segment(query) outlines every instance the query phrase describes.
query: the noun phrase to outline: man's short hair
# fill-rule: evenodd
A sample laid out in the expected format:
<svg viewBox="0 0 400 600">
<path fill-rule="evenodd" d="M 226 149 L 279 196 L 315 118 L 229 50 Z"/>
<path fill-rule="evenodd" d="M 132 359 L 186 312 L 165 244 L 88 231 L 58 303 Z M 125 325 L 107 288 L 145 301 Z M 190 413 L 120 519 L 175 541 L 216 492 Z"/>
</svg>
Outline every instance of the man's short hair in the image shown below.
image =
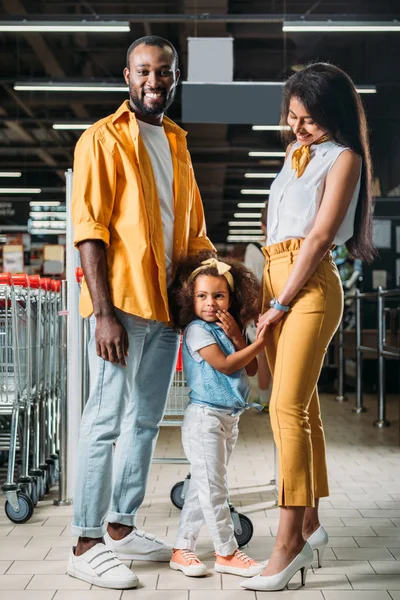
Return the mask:
<svg viewBox="0 0 400 600">
<path fill-rule="evenodd" d="M 126 65 L 129 70 L 129 61 L 131 53 L 140 45 L 155 46 L 161 48 L 169 47 L 172 50 L 175 68 L 178 69 L 178 55 L 176 49 L 172 43 L 166 39 L 159 36 L 151 35 L 147 35 L 149 36 L 144 36 L 134 41 L 129 47 L 127 51 L 126 60 Z"/>
</svg>

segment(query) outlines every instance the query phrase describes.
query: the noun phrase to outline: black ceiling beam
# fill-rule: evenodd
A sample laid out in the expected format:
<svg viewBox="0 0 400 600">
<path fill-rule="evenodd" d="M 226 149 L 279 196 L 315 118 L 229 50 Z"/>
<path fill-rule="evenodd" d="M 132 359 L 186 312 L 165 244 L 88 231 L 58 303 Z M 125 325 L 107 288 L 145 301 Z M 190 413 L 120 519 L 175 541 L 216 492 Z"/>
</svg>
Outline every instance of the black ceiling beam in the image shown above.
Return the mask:
<svg viewBox="0 0 400 600">
<path fill-rule="evenodd" d="M 330 13 L 314 14 L 310 16 L 303 13 L 279 13 L 275 14 L 271 13 L 249 14 L 216 14 L 208 13 L 190 14 L 186 13 L 178 14 L 163 13 L 155 14 L 150 13 L 146 14 L 136 13 L 131 14 L 127 13 L 120 14 L 100 14 L 95 17 L 87 15 L 82 15 L 78 16 L 69 14 L 62 15 L 58 14 L 51 15 L 47 14 L 34 14 L 24 15 L 24 23 L 29 24 L 30 21 L 51 22 L 62 22 L 81 23 L 83 20 L 88 23 L 95 23 L 99 21 L 128 21 L 132 23 L 195 23 L 274 23 L 292 20 L 304 20 L 308 22 L 323 20 L 344 21 L 372 20 L 376 20 L 377 15 L 369 14 L 346 14 Z M 21 21 L 21 15 L 9 15 L 2 16 L 0 20 L 5 21 Z M 392 18 L 396 18 L 395 14 Z"/>
</svg>

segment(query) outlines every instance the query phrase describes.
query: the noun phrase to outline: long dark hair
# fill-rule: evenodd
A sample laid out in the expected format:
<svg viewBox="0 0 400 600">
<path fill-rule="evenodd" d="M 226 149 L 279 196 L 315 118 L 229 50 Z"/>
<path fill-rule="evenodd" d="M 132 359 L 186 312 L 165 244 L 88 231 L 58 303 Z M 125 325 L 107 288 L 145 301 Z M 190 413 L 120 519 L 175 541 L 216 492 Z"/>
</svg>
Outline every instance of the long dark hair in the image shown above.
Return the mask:
<svg viewBox="0 0 400 600">
<path fill-rule="evenodd" d="M 286 81 L 284 89 L 281 117 L 281 124 L 286 125 L 291 97 L 296 97 L 304 106 L 314 121 L 323 129 L 329 133 L 333 141 L 352 150 L 362 157 L 362 169 L 359 195 L 355 217 L 353 237 L 345 244 L 352 257 L 361 259 L 367 262 L 371 262 L 376 254 L 372 241 L 372 221 L 373 209 L 372 186 L 372 166 L 369 145 L 369 138 L 365 112 L 359 95 L 352 80 L 344 71 L 333 65 L 325 63 L 313 63 L 293 75 Z M 286 143 L 293 141 L 293 133 L 289 131 L 284 131 L 283 138 Z"/>
</svg>

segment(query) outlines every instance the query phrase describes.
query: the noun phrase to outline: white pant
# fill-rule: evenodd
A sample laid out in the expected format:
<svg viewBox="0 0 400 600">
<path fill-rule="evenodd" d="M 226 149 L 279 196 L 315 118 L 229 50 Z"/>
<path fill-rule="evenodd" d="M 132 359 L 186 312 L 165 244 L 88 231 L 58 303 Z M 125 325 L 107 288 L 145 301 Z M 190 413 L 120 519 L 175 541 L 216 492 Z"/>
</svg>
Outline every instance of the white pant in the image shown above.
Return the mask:
<svg viewBox="0 0 400 600">
<path fill-rule="evenodd" d="M 224 412 L 202 405 L 190 404 L 186 409 L 182 426 L 182 441 L 186 456 L 191 464 L 191 475 L 190 484 L 182 511 L 176 541 L 173 548 L 180 549 L 188 549 L 194 551 L 201 528 L 205 522 L 211 535 L 216 553 L 222 556 L 227 556 L 231 554 L 237 549 L 238 545 L 234 535 L 234 529 L 228 502 L 227 466 L 237 440 L 239 415 L 230 415 Z"/>
</svg>

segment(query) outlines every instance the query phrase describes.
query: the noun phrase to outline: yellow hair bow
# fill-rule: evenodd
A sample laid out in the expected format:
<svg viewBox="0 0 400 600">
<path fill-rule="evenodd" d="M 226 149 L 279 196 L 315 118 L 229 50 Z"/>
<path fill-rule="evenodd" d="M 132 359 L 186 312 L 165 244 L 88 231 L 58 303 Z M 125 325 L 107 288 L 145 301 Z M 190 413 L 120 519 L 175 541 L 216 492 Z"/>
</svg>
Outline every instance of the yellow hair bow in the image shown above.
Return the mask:
<svg viewBox="0 0 400 600">
<path fill-rule="evenodd" d="M 229 271 L 231 270 L 231 266 L 221 261 L 219 261 L 215 258 L 211 258 L 201 262 L 201 266 L 197 268 L 189 275 L 188 282 L 191 283 L 196 276 L 201 272 L 211 267 L 217 268 L 218 275 L 225 277 L 232 292 L 234 289 L 234 282 L 232 274 Z"/>
<path fill-rule="evenodd" d="M 310 145 L 302 145 L 294 151 L 292 155 L 292 169 L 296 170 L 296 178 L 301 177 L 305 171 L 307 166 L 311 159 L 310 149 Z M 316 145 L 318 145 L 330 139 L 330 135 L 323 135 L 320 139 L 313 143 Z"/>
</svg>

